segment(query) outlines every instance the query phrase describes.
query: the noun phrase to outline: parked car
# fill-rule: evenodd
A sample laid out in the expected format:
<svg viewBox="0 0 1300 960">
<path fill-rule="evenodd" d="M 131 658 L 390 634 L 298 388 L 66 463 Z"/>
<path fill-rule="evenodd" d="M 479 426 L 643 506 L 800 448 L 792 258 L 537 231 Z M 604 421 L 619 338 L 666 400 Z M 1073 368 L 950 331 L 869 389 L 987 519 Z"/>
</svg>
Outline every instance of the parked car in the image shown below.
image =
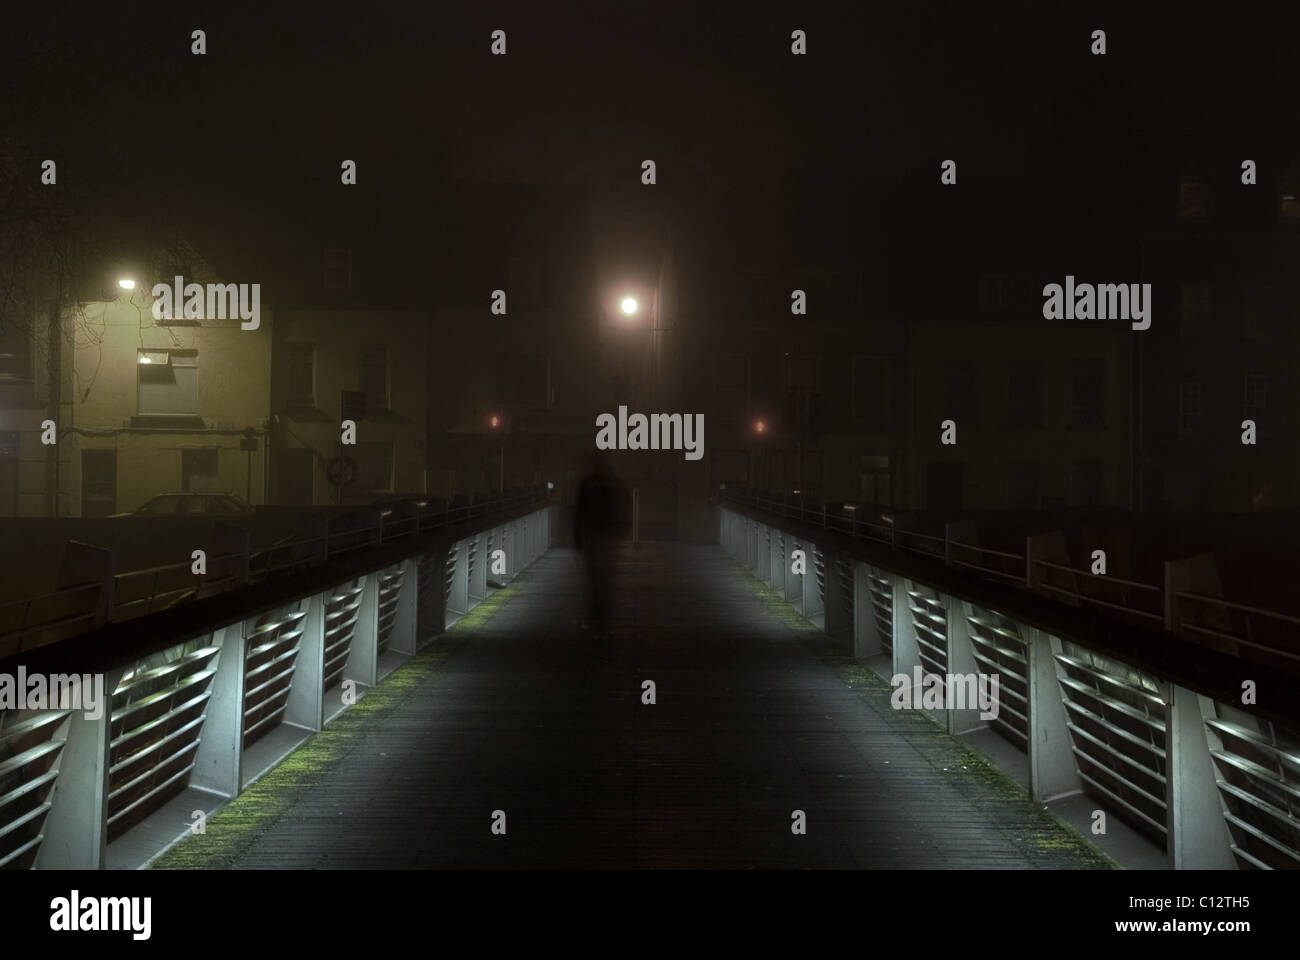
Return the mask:
<svg viewBox="0 0 1300 960">
<path fill-rule="evenodd" d="M 147 501 L 133 512 L 111 515 L 115 517 L 137 516 L 250 515 L 256 512 L 254 506 L 233 494 L 205 492 L 162 493 Z"/>
</svg>

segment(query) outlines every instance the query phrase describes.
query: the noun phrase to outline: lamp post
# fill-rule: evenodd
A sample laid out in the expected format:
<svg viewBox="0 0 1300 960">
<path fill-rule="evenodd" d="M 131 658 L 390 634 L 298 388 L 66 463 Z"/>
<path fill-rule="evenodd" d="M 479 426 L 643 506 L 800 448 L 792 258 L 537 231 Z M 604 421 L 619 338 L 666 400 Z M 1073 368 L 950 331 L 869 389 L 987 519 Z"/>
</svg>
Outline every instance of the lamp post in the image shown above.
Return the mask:
<svg viewBox="0 0 1300 960">
<path fill-rule="evenodd" d="M 500 438 L 499 449 L 499 489 L 503 497 L 505 492 L 504 479 L 505 474 L 504 467 L 505 446 L 504 441 L 504 437 L 498 434 Z M 503 419 L 502 414 L 492 414 L 489 418 L 489 426 L 492 431 L 497 432 L 501 430 Z"/>
</svg>

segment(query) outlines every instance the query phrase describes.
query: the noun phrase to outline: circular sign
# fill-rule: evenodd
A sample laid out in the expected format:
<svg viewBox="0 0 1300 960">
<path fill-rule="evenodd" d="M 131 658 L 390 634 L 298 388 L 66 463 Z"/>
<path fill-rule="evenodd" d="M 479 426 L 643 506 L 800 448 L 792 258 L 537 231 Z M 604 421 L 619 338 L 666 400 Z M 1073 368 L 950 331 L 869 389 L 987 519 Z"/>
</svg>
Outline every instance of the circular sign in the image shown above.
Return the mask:
<svg viewBox="0 0 1300 960">
<path fill-rule="evenodd" d="M 326 468 L 327 478 L 332 485 L 339 486 L 344 486 L 355 482 L 358 474 L 358 467 L 356 461 L 349 457 L 335 457 L 328 462 Z"/>
</svg>

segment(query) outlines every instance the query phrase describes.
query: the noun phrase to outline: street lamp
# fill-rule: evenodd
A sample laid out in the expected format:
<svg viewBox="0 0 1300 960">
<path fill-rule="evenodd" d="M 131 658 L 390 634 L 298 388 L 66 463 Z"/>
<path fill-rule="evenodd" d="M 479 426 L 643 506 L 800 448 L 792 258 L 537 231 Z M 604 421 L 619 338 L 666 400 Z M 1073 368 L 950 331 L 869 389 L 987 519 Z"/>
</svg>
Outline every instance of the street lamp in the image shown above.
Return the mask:
<svg viewBox="0 0 1300 960">
<path fill-rule="evenodd" d="M 501 436 L 499 450 L 499 488 L 503 497 L 505 492 L 504 481 L 504 461 L 505 451 L 504 438 Z M 502 418 L 500 414 L 492 414 L 489 418 L 489 425 L 491 430 L 495 432 L 500 430 L 502 422 Z"/>
<path fill-rule="evenodd" d="M 620 307 L 624 315 L 628 316 L 632 316 L 636 314 L 639 308 L 638 300 L 632 296 L 626 296 L 621 300 Z"/>
<path fill-rule="evenodd" d="M 135 279 L 123 277 L 118 280 L 118 285 L 121 289 L 130 291 L 135 289 Z"/>
</svg>

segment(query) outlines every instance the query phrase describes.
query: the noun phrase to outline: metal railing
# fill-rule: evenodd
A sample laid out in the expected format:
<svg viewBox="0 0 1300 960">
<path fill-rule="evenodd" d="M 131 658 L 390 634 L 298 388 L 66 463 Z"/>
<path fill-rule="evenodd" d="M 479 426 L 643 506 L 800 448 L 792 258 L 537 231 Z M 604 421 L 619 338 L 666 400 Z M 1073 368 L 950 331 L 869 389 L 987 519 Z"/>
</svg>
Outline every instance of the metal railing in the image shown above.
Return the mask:
<svg viewBox="0 0 1300 960">
<path fill-rule="evenodd" d="M 892 550 L 941 560 L 949 567 L 959 568 L 1028 590 L 1048 594 L 1073 605 L 1089 605 L 1165 629 L 1207 646 L 1238 645 L 1265 657 L 1280 657 L 1292 665 L 1300 661 L 1300 616 L 1188 591 L 1169 592 L 1159 584 L 1101 573 L 1034 556 L 1033 537 L 1027 537 L 1025 552 L 989 547 L 954 538 L 953 524 L 945 524 L 943 534 L 907 528 L 895 516 L 883 515 L 884 524 L 857 517 L 854 508 L 831 509 L 824 503 L 795 502 L 748 489 L 722 489 L 721 499 L 871 543 L 888 546 Z"/>
<path fill-rule="evenodd" d="M 223 553 L 208 559 L 214 573 L 202 575 L 192 574 L 192 560 L 114 574 L 108 581 L 78 583 L 33 597 L 0 603 L 0 659 L 84 633 L 108 622 L 120 622 L 206 596 L 284 575 L 374 547 L 491 517 L 503 516 L 521 507 L 547 499 L 542 487 L 487 499 L 459 497 L 438 506 L 432 501 L 407 501 L 378 506 L 367 506 L 323 519 L 321 531 L 289 537 L 251 553 Z"/>
</svg>

